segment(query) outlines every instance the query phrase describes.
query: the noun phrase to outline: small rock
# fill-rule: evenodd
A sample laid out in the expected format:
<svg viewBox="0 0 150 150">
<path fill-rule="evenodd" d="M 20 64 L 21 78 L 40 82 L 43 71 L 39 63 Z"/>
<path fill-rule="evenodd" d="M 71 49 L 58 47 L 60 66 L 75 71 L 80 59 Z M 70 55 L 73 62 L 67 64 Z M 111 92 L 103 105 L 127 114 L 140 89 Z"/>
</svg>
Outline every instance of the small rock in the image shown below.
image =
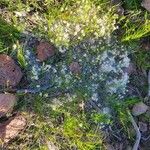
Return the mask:
<svg viewBox="0 0 150 150">
<path fill-rule="evenodd" d="M 81 68 L 78 62 L 72 62 L 69 67 L 71 72 L 75 74 L 80 74 L 81 72 Z"/>
<path fill-rule="evenodd" d="M 43 62 L 42 61 L 48 60 L 47 59 L 55 54 L 55 47 L 51 44 L 47 42 L 40 42 L 38 46 L 37 47 L 37 59 L 38 57 L 39 61 Z"/>
<path fill-rule="evenodd" d="M 150 12 L 150 0 L 143 0 L 141 4 L 141 6 L 145 8 L 146 10 Z"/>
<path fill-rule="evenodd" d="M 139 127 L 140 131 L 145 132 L 148 130 L 147 124 L 142 122 L 137 123 L 139 124 Z"/>
<path fill-rule="evenodd" d="M 16 102 L 16 96 L 12 94 L 0 94 L 0 117 L 1 117 L 12 111 L 13 108 Z"/>
<path fill-rule="evenodd" d="M 16 116 L 11 118 L 5 122 L 0 124 L 0 140 L 5 143 L 7 143 L 18 135 L 20 131 L 24 129 L 26 125 L 26 120 L 23 116 L 19 115 Z"/>
<path fill-rule="evenodd" d="M 15 62 L 12 58 L 7 55 L 3 54 L 1 54 L 0 57 L 0 85 L 3 86 L 16 86 L 20 81 L 23 75 L 19 66 L 15 64 Z"/>
<path fill-rule="evenodd" d="M 134 116 L 138 116 L 144 113 L 148 110 L 148 106 L 142 102 L 140 102 L 136 104 L 133 106 L 132 112 Z"/>
</svg>

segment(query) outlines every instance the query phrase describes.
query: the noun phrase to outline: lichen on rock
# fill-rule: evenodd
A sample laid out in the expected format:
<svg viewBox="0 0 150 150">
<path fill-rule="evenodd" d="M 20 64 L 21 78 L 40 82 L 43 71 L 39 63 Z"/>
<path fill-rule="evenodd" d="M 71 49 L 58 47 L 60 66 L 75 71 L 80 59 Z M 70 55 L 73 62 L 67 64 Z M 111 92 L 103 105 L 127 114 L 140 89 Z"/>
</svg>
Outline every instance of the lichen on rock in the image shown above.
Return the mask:
<svg viewBox="0 0 150 150">
<path fill-rule="evenodd" d="M 90 38 L 83 41 L 76 45 L 66 48 L 66 52 L 62 52 L 63 57 L 64 55 L 66 56 L 54 64 L 49 62 L 45 63 L 39 63 L 35 55 L 32 51 L 26 50 L 26 54 L 30 55 L 28 58 L 26 55 L 26 58 L 30 68 L 30 70 L 33 74 L 33 76 L 30 75 L 28 78 L 33 82 L 34 80 L 34 85 L 40 87 L 44 84 L 50 84 L 54 85 L 55 89 L 59 89 L 59 88 L 63 90 L 67 89 L 73 91 L 78 90 L 82 87 L 83 91 L 91 97 L 95 97 L 96 102 L 102 95 L 111 95 L 116 94 L 120 99 L 126 92 L 126 86 L 128 82 L 129 76 L 126 70 L 129 66 L 130 62 L 128 55 L 131 48 L 128 46 L 120 44 L 115 37 L 114 38 L 104 39 L 105 38 L 94 39 Z M 43 79 L 47 81 L 43 83 Z M 58 49 L 59 51 L 59 46 Z"/>
</svg>

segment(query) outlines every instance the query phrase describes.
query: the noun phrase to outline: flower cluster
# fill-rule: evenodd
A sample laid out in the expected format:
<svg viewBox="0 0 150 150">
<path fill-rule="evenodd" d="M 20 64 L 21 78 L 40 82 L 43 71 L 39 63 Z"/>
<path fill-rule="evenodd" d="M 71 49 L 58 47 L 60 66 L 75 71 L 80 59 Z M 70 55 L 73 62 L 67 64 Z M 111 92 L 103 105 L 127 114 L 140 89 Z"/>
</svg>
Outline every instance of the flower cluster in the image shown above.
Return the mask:
<svg viewBox="0 0 150 150">
<path fill-rule="evenodd" d="M 91 34 L 97 38 L 100 37 L 106 37 L 110 35 L 116 28 L 115 23 L 116 25 L 116 21 L 117 15 L 112 13 L 113 9 L 109 9 L 106 13 L 106 9 L 104 12 L 104 5 L 103 7 L 99 6 L 97 6 L 89 0 L 85 0 L 81 1 L 78 1 L 71 6 L 66 8 L 67 7 L 62 8 L 61 12 L 58 16 L 53 18 L 53 21 L 51 15 L 47 16 L 48 24 L 48 30 L 45 31 L 50 33 L 49 34 L 53 43 L 54 43 L 58 46 L 63 45 L 67 46 L 71 43 L 76 41 L 80 41 L 85 37 L 89 36 Z"/>
</svg>

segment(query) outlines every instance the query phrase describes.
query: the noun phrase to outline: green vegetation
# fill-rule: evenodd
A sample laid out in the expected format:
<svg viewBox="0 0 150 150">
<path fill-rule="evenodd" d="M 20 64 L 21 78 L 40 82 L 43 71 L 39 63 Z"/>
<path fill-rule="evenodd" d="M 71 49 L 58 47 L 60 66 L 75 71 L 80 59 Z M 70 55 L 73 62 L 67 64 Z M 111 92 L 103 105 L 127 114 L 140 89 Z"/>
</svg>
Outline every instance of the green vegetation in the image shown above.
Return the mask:
<svg viewBox="0 0 150 150">
<path fill-rule="evenodd" d="M 18 41 L 16 46 L 18 46 L 15 48 L 19 49 L 17 51 L 17 56 L 18 62 L 22 68 L 25 68 L 26 66 L 26 62 L 24 57 L 23 48 L 19 45 Z"/>
<path fill-rule="evenodd" d="M 136 1 L 138 0 L 123 0 L 123 4 L 126 9 L 131 10 L 138 10 L 142 7 L 141 6 L 140 3 L 141 5 L 141 0 Z"/>
<path fill-rule="evenodd" d="M 0 19 L 0 52 L 7 52 L 8 49 L 12 47 L 13 43 L 18 39 L 19 39 L 19 33 L 18 31 L 13 25 L 9 24 L 1 18 Z"/>
<path fill-rule="evenodd" d="M 60 2 L 48 1 L 50 2 L 45 1 L 39 2 L 31 1 L 33 2 L 26 1 L 25 3 L 19 0 L 20 1 L 8 1 L 8 9 L 12 18 L 13 22 L 17 29 L 21 30 L 28 29 L 30 26 L 29 30 L 31 29 L 36 32 L 39 32 L 46 36 L 47 38 L 51 38 L 52 41 L 59 44 L 68 44 L 68 42 L 72 41 L 72 39 L 76 40 L 77 39 L 81 40 L 84 37 L 94 34 L 96 36 L 103 36 L 109 34 L 110 34 L 110 32 L 114 30 L 115 26 L 114 27 L 115 21 L 117 17 L 113 12 L 113 8 L 111 9 L 107 7 L 107 3 L 97 2 L 89 0 L 84 1 L 76 0 L 70 1 L 66 0 L 62 3 Z M 34 14 L 32 18 L 36 20 L 31 20 L 29 21 L 33 21 L 33 27 L 28 24 L 30 22 L 25 22 L 27 21 L 23 19 L 19 20 L 18 16 L 24 16 L 28 17 L 29 13 L 32 9 L 38 12 L 40 16 L 34 16 Z M 103 27 L 103 30 L 98 29 Z M 12 12 L 16 13 L 16 15 L 12 15 L 14 14 Z"/>
<path fill-rule="evenodd" d="M 109 103 L 112 105 L 113 109 L 117 110 L 116 111 L 116 114 L 118 118 L 117 118 L 121 123 L 122 124 L 124 129 L 127 131 L 130 127 L 128 126 L 130 122 L 129 116 L 128 113 L 130 107 L 131 107 L 138 102 L 139 102 L 139 99 L 135 98 L 130 98 L 132 99 L 126 99 L 122 102 L 118 101 L 120 100 L 115 99 L 113 99 L 113 101 L 115 100 L 115 102 L 111 102 Z"/>
<path fill-rule="evenodd" d="M 147 70 L 150 68 L 150 62 L 149 64 L 150 60 L 150 52 L 145 50 L 144 50 L 140 49 L 142 50 L 137 50 L 137 52 L 135 54 L 135 60 L 137 64 L 139 67 L 144 69 Z"/>
<path fill-rule="evenodd" d="M 137 49 L 132 52 L 133 59 L 138 67 L 148 71 L 150 68 L 150 49 L 146 51 L 139 47 L 139 41 L 144 38 L 150 36 L 150 13 L 142 9 L 140 5 L 140 1 L 134 0 L 124 0 L 123 3 L 124 8 L 128 11 L 127 15 L 122 17 L 115 13 L 115 7 L 112 7 L 109 0 L 45 0 L 41 1 L 33 0 L 0 0 L 0 8 L 5 8 L 7 12 L 2 12 L 0 15 L 0 53 L 6 53 L 14 56 L 13 48 L 17 49 L 17 60 L 22 69 L 26 68 L 26 63 L 24 56 L 23 48 L 19 42 L 22 32 L 31 32 L 38 37 L 46 39 L 52 42 L 59 48 L 63 46 L 69 47 L 89 37 L 93 37 L 97 39 L 102 37 L 105 38 L 110 37 L 115 34 L 116 36 L 116 29 L 121 31 L 122 33 L 119 38 L 120 42 L 129 43 L 133 48 L 136 44 Z M 74 97 L 64 96 L 57 98 L 47 98 L 46 93 L 41 93 L 37 95 L 27 94 L 23 95 L 19 95 L 20 99 L 15 109 L 22 112 L 28 119 L 28 124 L 26 130 L 22 133 L 12 142 L 8 146 L 9 149 L 39 150 L 48 150 L 49 141 L 61 150 L 102 150 L 106 149 L 103 134 L 99 129 L 99 124 L 105 124 L 112 125 L 117 120 L 119 125 L 123 127 L 123 130 L 127 133 L 128 137 L 132 136 L 127 132 L 131 129 L 128 111 L 135 103 L 139 101 L 139 98 L 131 98 L 120 101 L 120 100 L 113 98 L 107 103 L 113 111 L 114 116 L 111 117 L 96 110 L 89 110 L 84 107 L 87 102 L 87 100 L 82 92 L 82 86 L 80 91 L 76 93 L 80 95 Z M 67 60 L 69 64 L 72 60 L 72 57 L 69 50 L 67 55 L 71 58 Z M 144 117 L 150 122 L 150 117 L 146 116 Z M 65 88 L 68 85 L 64 85 Z M 81 78 L 77 76 L 76 78 Z"/>
<path fill-rule="evenodd" d="M 129 15 L 130 17 L 130 19 L 127 18 L 126 23 L 125 23 L 123 28 L 125 28 L 125 33 L 123 37 L 123 41 L 139 40 L 140 39 L 143 37 L 145 37 L 149 35 L 150 33 L 150 23 L 149 14 L 147 12 L 144 14 L 143 14 L 140 12 L 136 12 L 138 11 L 134 12 L 132 13 L 134 14 Z M 141 20 L 141 16 L 144 15 L 144 16 Z"/>
<path fill-rule="evenodd" d="M 54 98 L 54 99 L 45 98 L 38 96 L 31 97 L 26 95 L 24 99 L 18 103 L 18 108 L 22 110 L 22 112 L 32 109 L 32 113 L 30 115 L 25 113 L 28 118 L 29 125 L 25 132 L 12 143 L 9 148 L 11 149 L 15 148 L 32 149 L 40 149 L 48 150 L 47 142 L 51 141 L 53 143 L 59 148 L 63 150 L 70 150 L 73 148 L 77 148 L 81 150 L 85 150 L 90 149 L 88 150 L 100 149 L 104 148 L 103 143 L 103 138 L 101 132 L 97 129 L 97 125 L 92 122 L 92 115 L 87 116 L 85 110 L 81 107 L 83 100 L 79 101 L 79 97 L 74 97 L 76 98 L 65 96 L 61 97 L 58 99 Z M 23 144 L 17 146 L 18 141 Z M 23 101 L 26 101 L 26 103 L 22 104 Z M 21 99 L 24 97 L 22 96 L 19 98 Z M 87 113 L 90 114 L 90 112 Z"/>
</svg>

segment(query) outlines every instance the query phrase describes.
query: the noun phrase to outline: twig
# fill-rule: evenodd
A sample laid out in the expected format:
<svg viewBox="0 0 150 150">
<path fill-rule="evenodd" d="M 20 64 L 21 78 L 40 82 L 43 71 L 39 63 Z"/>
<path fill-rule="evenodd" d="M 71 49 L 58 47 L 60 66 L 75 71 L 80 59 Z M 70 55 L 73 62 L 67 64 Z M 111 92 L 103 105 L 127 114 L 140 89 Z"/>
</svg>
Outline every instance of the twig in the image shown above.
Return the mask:
<svg viewBox="0 0 150 150">
<path fill-rule="evenodd" d="M 39 88 L 31 89 L 1 89 L 0 92 L 7 92 L 12 93 L 25 94 L 29 93 L 32 94 L 41 93 L 39 92 L 46 91 L 48 89 L 53 87 L 55 85 L 46 85 L 44 86 Z"/>
<path fill-rule="evenodd" d="M 46 91 L 48 89 L 53 87 L 53 85 L 46 85 L 44 86 L 39 88 L 31 89 L 24 89 L 18 90 L 15 92 L 20 93 L 29 93 L 34 94 L 42 92 L 42 91 Z"/>
<path fill-rule="evenodd" d="M 128 112 L 130 119 L 131 122 L 136 132 L 136 140 L 132 150 L 138 150 L 138 149 L 140 142 L 141 138 L 141 134 L 139 129 L 133 117 L 130 112 L 129 110 Z"/>
</svg>

